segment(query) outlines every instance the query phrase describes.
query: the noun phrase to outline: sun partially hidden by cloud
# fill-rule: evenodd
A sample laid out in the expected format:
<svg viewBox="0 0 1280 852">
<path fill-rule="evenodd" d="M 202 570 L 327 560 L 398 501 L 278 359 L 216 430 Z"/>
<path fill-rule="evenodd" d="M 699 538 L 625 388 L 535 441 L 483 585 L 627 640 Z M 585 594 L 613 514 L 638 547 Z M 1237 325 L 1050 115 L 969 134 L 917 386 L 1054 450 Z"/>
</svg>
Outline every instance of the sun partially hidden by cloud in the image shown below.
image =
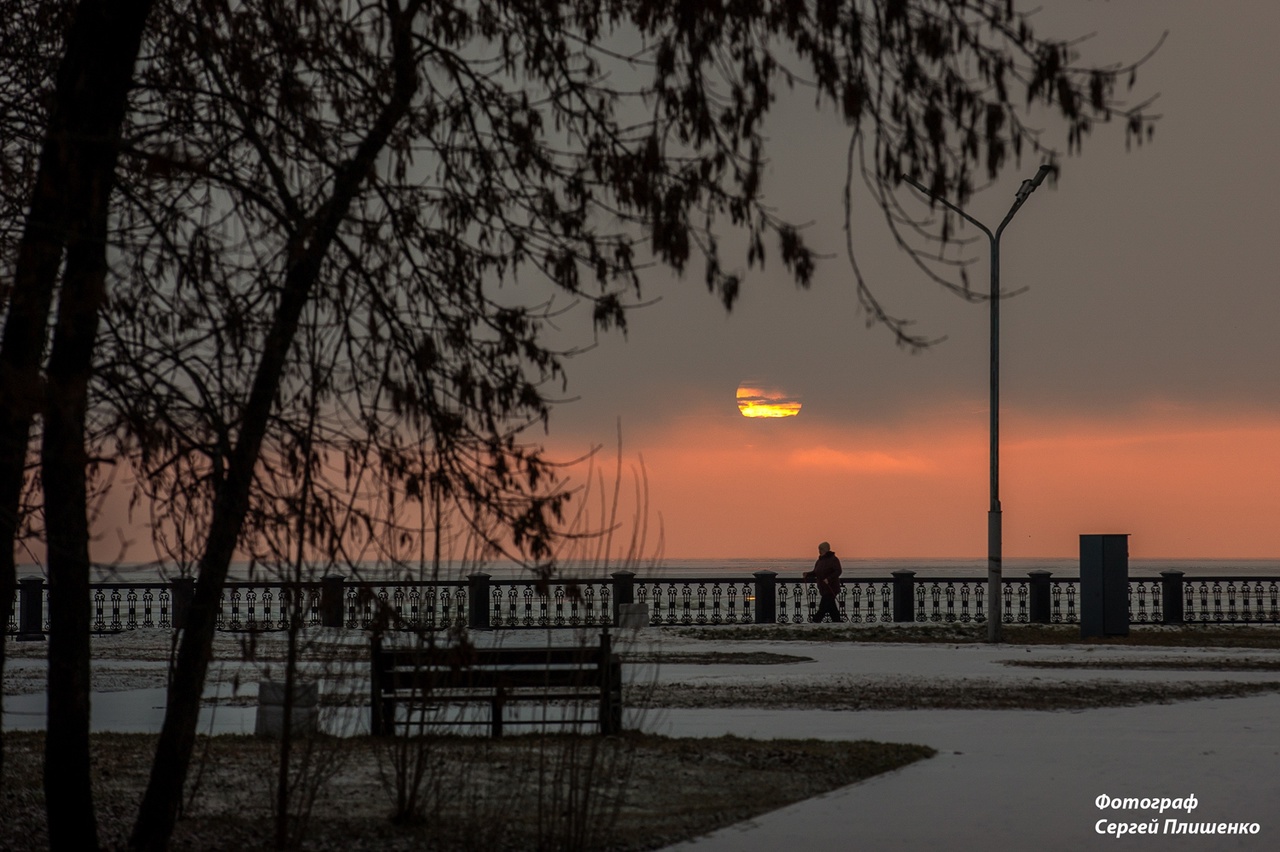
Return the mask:
<svg viewBox="0 0 1280 852">
<path fill-rule="evenodd" d="M 802 404 L 799 398 L 788 394 L 779 388 L 768 386 L 753 380 L 745 380 L 737 388 L 737 401 L 739 409 L 744 417 L 753 418 L 779 418 L 796 416 L 800 412 Z"/>
</svg>

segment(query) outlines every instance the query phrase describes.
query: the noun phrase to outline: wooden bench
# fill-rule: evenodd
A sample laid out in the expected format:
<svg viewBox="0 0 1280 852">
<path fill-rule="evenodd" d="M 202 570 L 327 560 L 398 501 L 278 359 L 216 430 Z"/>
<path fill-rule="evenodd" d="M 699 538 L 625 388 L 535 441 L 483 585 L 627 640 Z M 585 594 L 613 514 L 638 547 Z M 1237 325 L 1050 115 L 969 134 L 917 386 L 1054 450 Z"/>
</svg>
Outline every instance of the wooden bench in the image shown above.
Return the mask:
<svg viewBox="0 0 1280 852">
<path fill-rule="evenodd" d="M 553 720 L 504 720 L 504 706 L 517 702 L 598 704 L 599 733 L 607 735 L 618 733 L 622 727 L 622 688 L 621 663 L 612 652 L 609 634 L 604 632 L 597 647 L 559 648 L 443 648 L 409 649 L 383 647 L 379 638 L 372 640 L 372 694 L 370 732 L 376 736 L 394 734 L 397 727 L 410 728 L 442 723 L 426 721 L 424 711 L 429 707 L 482 702 L 490 704 L 489 720 L 493 736 L 502 737 L 504 724 L 557 722 Z M 397 706 L 403 706 L 406 712 L 397 718 Z M 560 721 L 570 725 L 580 720 L 569 718 Z"/>
</svg>

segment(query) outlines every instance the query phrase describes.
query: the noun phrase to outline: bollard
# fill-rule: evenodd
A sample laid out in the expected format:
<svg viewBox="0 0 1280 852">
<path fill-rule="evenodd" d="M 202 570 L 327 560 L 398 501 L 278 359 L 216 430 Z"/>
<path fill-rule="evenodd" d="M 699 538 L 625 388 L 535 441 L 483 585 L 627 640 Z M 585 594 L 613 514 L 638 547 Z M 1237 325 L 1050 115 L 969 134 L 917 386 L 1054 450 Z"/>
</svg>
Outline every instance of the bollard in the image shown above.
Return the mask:
<svg viewBox="0 0 1280 852">
<path fill-rule="evenodd" d="M 345 600 L 344 575 L 325 575 L 321 580 L 321 623 L 323 627 L 340 628 L 344 626 L 344 606 Z"/>
<path fill-rule="evenodd" d="M 754 619 L 756 624 L 775 624 L 777 619 L 776 588 L 777 572 L 763 570 L 754 572 L 755 584 Z"/>
<path fill-rule="evenodd" d="M 481 572 L 469 575 L 468 600 L 468 627 L 474 629 L 488 629 L 490 625 L 490 583 L 491 575 Z"/>
<path fill-rule="evenodd" d="M 1183 624 L 1185 619 L 1184 600 L 1184 587 L 1183 582 L 1184 572 L 1173 570 L 1161 572 L 1162 580 L 1162 624 Z"/>
<path fill-rule="evenodd" d="M 893 621 L 898 622 L 912 622 L 916 621 L 915 612 L 915 585 L 914 580 L 915 572 L 907 570 L 892 571 L 893 597 Z"/>
<path fill-rule="evenodd" d="M 634 588 L 635 572 L 624 570 L 611 573 L 614 580 L 613 589 L 613 624 L 620 627 L 622 623 L 622 613 L 621 606 L 634 604 Z"/>
<path fill-rule="evenodd" d="M 46 639 L 43 627 L 43 615 L 44 581 L 42 577 L 21 577 L 19 597 L 19 617 L 17 641 L 42 641 Z"/>
<path fill-rule="evenodd" d="M 1030 611 L 1029 617 L 1030 623 L 1047 624 L 1051 622 L 1051 588 L 1050 579 L 1052 572 L 1038 568 L 1027 573 L 1030 579 L 1029 604 Z"/>
</svg>

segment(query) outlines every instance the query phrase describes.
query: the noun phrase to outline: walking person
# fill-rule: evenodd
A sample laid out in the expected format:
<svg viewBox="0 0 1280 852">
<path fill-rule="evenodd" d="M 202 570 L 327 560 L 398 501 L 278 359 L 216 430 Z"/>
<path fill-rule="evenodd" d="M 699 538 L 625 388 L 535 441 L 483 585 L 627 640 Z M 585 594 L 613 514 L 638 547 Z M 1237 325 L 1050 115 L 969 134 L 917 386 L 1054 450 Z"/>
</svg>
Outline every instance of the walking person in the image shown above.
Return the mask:
<svg viewBox="0 0 1280 852">
<path fill-rule="evenodd" d="M 816 581 L 820 595 L 820 603 L 813 620 L 819 624 L 825 617 L 830 616 L 832 621 L 838 623 L 844 621 L 837 603 L 840 586 L 839 578 L 842 572 L 842 566 L 835 553 L 831 549 L 829 543 L 824 541 L 818 545 L 819 556 L 815 563 L 813 570 L 805 573 L 803 579 Z"/>
</svg>

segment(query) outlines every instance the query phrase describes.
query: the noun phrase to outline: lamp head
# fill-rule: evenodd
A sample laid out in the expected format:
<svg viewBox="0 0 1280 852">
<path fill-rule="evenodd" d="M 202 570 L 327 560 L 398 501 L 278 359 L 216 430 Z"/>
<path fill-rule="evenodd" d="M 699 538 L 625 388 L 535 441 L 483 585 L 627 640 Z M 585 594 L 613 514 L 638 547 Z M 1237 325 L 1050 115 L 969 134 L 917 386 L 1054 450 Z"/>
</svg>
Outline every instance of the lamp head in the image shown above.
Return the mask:
<svg viewBox="0 0 1280 852">
<path fill-rule="evenodd" d="M 1027 198 L 1044 180 L 1048 174 L 1057 170 L 1057 167 L 1051 164 L 1042 164 L 1034 178 L 1030 179 L 1024 180 L 1016 194 L 1017 199 L 1019 203 L 1025 202 Z"/>
</svg>

